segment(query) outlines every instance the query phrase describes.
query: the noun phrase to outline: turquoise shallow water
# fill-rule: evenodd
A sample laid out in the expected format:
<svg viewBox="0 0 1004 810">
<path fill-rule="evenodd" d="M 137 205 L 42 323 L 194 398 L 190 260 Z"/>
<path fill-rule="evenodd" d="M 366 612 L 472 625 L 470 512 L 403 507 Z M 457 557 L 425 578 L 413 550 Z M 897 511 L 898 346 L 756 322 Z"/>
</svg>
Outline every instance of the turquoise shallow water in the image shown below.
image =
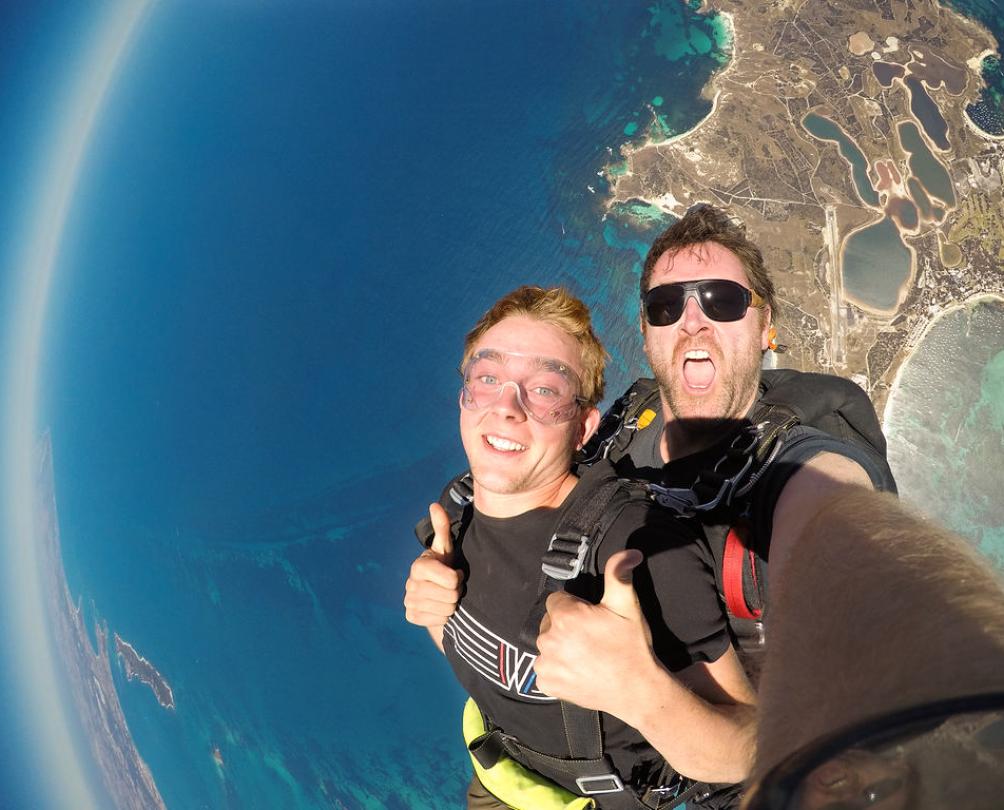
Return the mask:
<svg viewBox="0 0 1004 810">
<path fill-rule="evenodd" d="M 996 35 L 998 42 L 998 51 L 984 59 L 981 70 L 986 86 L 981 92 L 979 98 L 967 107 L 967 112 L 973 121 L 986 132 L 995 135 L 1004 135 L 1004 63 L 1002 63 L 1000 46 L 1001 38 L 1000 32 L 1004 30 L 1004 5 L 998 0 L 948 0 L 947 5 L 980 22 Z"/>
<path fill-rule="evenodd" d="M 966 536 L 1004 571 L 1004 444 L 1004 301 L 986 299 L 946 314 L 936 321 L 902 370 L 899 382 L 886 410 L 885 427 L 889 440 L 890 458 L 903 498 L 934 518 Z"/>
</svg>

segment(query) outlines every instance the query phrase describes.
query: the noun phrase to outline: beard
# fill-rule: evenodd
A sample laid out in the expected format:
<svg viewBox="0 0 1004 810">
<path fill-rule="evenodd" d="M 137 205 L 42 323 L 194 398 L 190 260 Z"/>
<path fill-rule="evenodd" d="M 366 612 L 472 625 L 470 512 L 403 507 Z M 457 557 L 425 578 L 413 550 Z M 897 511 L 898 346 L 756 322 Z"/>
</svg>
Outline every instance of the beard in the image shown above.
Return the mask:
<svg viewBox="0 0 1004 810">
<path fill-rule="evenodd" d="M 696 342 L 677 346 L 669 362 L 661 358 L 652 358 L 653 370 L 664 401 L 675 419 L 683 423 L 688 433 L 703 437 L 720 438 L 726 423 L 738 423 L 746 414 L 754 399 L 760 378 L 762 356 L 758 344 L 751 343 L 748 348 L 725 357 L 719 346 Z M 709 352 L 715 367 L 714 390 L 708 394 L 694 394 L 687 391 L 684 385 L 682 371 L 685 352 L 698 348 Z"/>
</svg>

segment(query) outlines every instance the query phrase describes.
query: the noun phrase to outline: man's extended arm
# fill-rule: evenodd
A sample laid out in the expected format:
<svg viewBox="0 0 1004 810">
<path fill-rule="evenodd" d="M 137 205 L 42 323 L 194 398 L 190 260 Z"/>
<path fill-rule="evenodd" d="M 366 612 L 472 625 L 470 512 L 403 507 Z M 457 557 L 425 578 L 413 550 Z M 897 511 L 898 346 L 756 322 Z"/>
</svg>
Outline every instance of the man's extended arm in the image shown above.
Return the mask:
<svg viewBox="0 0 1004 810">
<path fill-rule="evenodd" d="M 783 569 L 775 572 L 772 558 L 771 604 L 767 627 L 770 643 L 760 682 L 761 713 L 756 771 L 761 774 L 816 738 L 873 717 L 930 701 L 1000 690 L 1004 685 L 1004 588 L 992 568 L 964 540 L 915 516 L 890 496 L 855 486 L 839 486 L 817 470 L 816 481 L 802 480 L 807 489 L 827 492 L 789 545 Z"/>
<path fill-rule="evenodd" d="M 788 479 L 775 504 L 769 552 L 769 574 L 771 584 L 778 580 L 794 545 L 803 534 L 805 527 L 833 495 L 848 485 L 855 485 L 872 490 L 872 482 L 866 471 L 857 463 L 849 458 L 832 452 L 823 452 L 813 457 Z"/>
<path fill-rule="evenodd" d="M 549 695 L 616 716 L 639 731 L 676 771 L 697 780 L 713 782 L 738 782 L 747 776 L 752 763 L 754 734 L 755 696 L 731 647 L 712 664 L 696 664 L 673 676 L 656 657 L 632 580 L 632 572 L 643 556 L 635 549 L 612 555 L 604 571 L 604 597 L 596 606 L 563 592 L 550 595 L 538 642 L 540 654 L 535 665 L 538 686 Z"/>
</svg>

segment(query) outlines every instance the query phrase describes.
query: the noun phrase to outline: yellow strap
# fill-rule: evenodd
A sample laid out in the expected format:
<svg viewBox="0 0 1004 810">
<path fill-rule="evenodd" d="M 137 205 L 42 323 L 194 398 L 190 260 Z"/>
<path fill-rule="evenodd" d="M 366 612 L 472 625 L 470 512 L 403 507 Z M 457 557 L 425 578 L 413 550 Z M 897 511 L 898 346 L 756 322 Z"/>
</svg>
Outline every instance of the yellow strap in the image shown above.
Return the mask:
<svg viewBox="0 0 1004 810">
<path fill-rule="evenodd" d="M 642 430 L 649 426 L 657 416 L 656 411 L 650 408 L 646 408 L 638 418 L 636 426 L 637 430 Z"/>
<path fill-rule="evenodd" d="M 475 772 L 485 789 L 514 810 L 591 810 L 596 807 L 593 799 L 576 795 L 504 755 L 491 769 L 483 768 L 472 754 L 471 758 Z M 463 735 L 468 745 L 487 731 L 481 711 L 470 697 L 465 705 L 463 716 Z"/>
</svg>

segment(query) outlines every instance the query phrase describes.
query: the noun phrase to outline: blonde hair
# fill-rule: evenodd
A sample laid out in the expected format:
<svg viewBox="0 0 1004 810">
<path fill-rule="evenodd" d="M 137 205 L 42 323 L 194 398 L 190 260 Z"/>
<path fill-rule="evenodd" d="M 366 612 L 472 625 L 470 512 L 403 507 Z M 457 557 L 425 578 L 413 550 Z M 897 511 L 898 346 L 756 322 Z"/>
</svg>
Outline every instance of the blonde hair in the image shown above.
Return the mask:
<svg viewBox="0 0 1004 810">
<path fill-rule="evenodd" d="M 463 359 L 465 363 L 472 353 L 475 345 L 488 330 L 508 317 L 523 316 L 556 326 L 577 341 L 581 351 L 583 396 L 588 407 L 593 407 L 602 399 L 604 392 L 604 370 L 607 354 L 592 328 L 590 312 L 587 306 L 579 299 L 562 287 L 546 288 L 524 285 L 498 299 L 466 335 Z"/>
</svg>

